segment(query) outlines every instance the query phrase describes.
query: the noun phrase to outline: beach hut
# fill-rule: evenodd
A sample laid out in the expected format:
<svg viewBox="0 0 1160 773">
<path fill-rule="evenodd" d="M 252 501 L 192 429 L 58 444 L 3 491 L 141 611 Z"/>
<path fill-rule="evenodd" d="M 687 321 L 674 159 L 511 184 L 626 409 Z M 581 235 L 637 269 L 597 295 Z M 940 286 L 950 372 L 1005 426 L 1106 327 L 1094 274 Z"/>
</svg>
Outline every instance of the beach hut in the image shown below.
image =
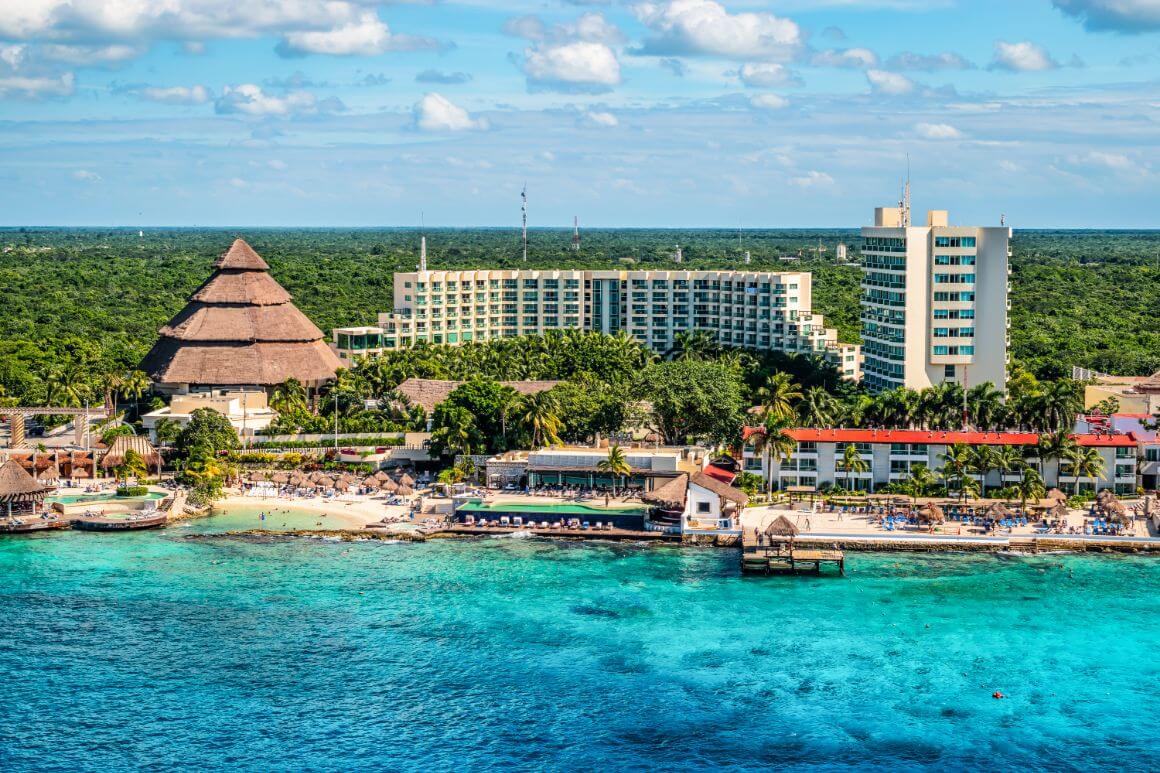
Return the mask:
<svg viewBox="0 0 1160 773">
<path fill-rule="evenodd" d="M 9 458 L 0 468 L 0 507 L 10 520 L 15 513 L 28 512 L 35 513 L 37 505 L 41 503 L 52 488 L 39 482 L 16 461 Z"/>
<path fill-rule="evenodd" d="M 917 515 L 919 522 L 931 524 L 940 524 L 944 523 L 946 519 L 944 509 L 938 505 L 933 503 L 929 503 L 919 509 Z"/>
<path fill-rule="evenodd" d="M 784 515 L 780 515 L 765 528 L 765 535 L 768 537 L 788 537 L 792 540 L 799 532 L 798 528 Z"/>
</svg>

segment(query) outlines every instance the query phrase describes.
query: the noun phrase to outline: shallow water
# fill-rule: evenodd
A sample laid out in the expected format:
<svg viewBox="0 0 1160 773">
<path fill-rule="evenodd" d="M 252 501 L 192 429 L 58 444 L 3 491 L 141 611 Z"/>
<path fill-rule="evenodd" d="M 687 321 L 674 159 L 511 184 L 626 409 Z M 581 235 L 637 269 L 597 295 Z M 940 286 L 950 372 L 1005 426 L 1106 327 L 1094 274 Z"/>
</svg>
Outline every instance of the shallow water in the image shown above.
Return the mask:
<svg viewBox="0 0 1160 773">
<path fill-rule="evenodd" d="M 260 504 L 248 505 L 231 505 L 227 507 L 216 507 L 209 516 L 178 522 L 169 528 L 177 532 L 202 534 L 252 530 L 283 531 L 329 529 L 362 529 L 364 521 L 358 517 L 337 513 L 322 513 L 295 507 L 292 503 L 279 502 L 271 500 Z M 341 502 L 334 507 L 342 508 Z"/>
<path fill-rule="evenodd" d="M 1155 650 L 1160 562 L 1131 558 L 854 555 L 846 578 L 741 578 L 735 551 L 496 539 L 415 544 L 345 543 L 315 539 L 195 537 L 168 531 L 114 535 L 71 533 L 0 541 L 0 717 L 0 764 L 4 769 L 233 768 L 249 770 L 327 769 L 735 769 L 790 765 L 814 769 L 853 767 L 897 770 L 1017 767 L 1044 770 L 1093 768 L 1154 769 L 1160 761 L 1160 697 Z"/>
</svg>

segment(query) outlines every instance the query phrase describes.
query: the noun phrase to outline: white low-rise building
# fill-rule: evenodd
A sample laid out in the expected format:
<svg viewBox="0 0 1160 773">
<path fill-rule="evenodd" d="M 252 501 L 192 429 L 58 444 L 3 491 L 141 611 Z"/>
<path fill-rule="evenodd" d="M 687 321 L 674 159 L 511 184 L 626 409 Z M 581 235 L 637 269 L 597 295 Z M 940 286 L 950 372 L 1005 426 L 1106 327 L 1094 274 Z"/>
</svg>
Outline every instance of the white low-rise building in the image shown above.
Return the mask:
<svg viewBox="0 0 1160 773">
<path fill-rule="evenodd" d="M 268 406 L 267 391 L 259 389 L 239 389 L 235 390 L 217 390 L 174 395 L 168 406 L 143 415 L 142 424 L 153 442 L 157 442 L 156 426 L 160 420 L 172 420 L 182 428 L 190 422 L 193 412 L 199 409 L 212 409 L 225 416 L 241 437 L 252 438 L 258 431 L 266 429 L 277 418 L 278 413 Z"/>
</svg>

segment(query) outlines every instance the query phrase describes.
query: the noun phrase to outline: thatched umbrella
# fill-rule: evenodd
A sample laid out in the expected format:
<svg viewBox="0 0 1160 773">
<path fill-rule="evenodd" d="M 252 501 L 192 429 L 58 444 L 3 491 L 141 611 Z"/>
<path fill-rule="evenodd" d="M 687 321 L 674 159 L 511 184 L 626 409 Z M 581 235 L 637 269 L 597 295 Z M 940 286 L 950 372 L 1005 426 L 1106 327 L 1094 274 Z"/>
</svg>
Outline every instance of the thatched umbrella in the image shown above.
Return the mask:
<svg viewBox="0 0 1160 773">
<path fill-rule="evenodd" d="M 416 482 L 410 475 L 404 473 L 399 479 L 398 481 L 401 486 L 414 487 Z"/>
<path fill-rule="evenodd" d="M 380 482 L 388 480 L 390 477 L 388 473 L 380 469 L 374 474 L 374 478 Z"/>
<path fill-rule="evenodd" d="M 986 516 L 994 520 L 1001 520 L 1001 519 L 1013 516 L 1013 513 L 1005 506 L 1001 503 L 993 503 L 986 511 Z"/>
<path fill-rule="evenodd" d="M 318 482 L 321 478 L 326 477 L 324 473 L 320 471 L 316 470 L 308 474 L 307 479 L 311 482 Z"/>
<path fill-rule="evenodd" d="M 1048 517 L 1066 520 L 1069 514 L 1069 510 L 1064 502 L 1058 502 L 1045 512 L 1045 517 Z"/>
<path fill-rule="evenodd" d="M 412 487 L 405 485 L 399 485 L 398 488 L 397 493 L 402 496 L 410 496 L 414 494 L 414 491 Z"/>
<path fill-rule="evenodd" d="M 1111 518 L 1118 521 L 1126 523 L 1131 521 L 1127 507 L 1121 502 L 1113 496 L 1107 499 L 1102 506 L 1107 515 Z"/>
<path fill-rule="evenodd" d="M 1066 502 L 1068 496 L 1062 492 L 1059 488 L 1052 488 L 1047 493 L 1045 497 L 1046 499 L 1053 500 L 1057 502 Z"/>
<path fill-rule="evenodd" d="M 369 488 L 378 488 L 380 483 L 379 479 L 372 475 L 368 476 L 362 481 L 362 485 Z"/>
<path fill-rule="evenodd" d="M 930 503 L 922 507 L 918 512 L 918 521 L 933 524 L 941 524 L 945 522 L 945 513 L 941 507 L 934 503 Z"/>
<path fill-rule="evenodd" d="M 255 471 L 250 474 L 249 479 L 250 482 L 261 482 L 265 481 L 269 478 L 266 473 L 259 471 Z"/>
<path fill-rule="evenodd" d="M 385 491 L 389 493 L 393 493 L 398 492 L 400 486 L 392 480 L 388 479 L 382 482 L 380 488 Z"/>
<path fill-rule="evenodd" d="M 314 481 L 317 486 L 324 489 L 331 489 L 335 487 L 335 481 L 328 476 L 322 475 Z"/>
<path fill-rule="evenodd" d="M 37 473 L 36 478 L 42 481 L 57 481 L 61 477 L 60 472 L 56 464 L 51 464 L 50 466 Z"/>
<path fill-rule="evenodd" d="M 771 537 L 790 537 L 791 539 L 799 533 L 798 529 L 785 515 L 780 515 L 766 527 L 765 532 L 766 536 Z"/>
<path fill-rule="evenodd" d="M 91 475 L 85 467 L 74 467 L 70 476 L 75 479 L 84 479 L 91 478 Z"/>
<path fill-rule="evenodd" d="M 274 484 L 284 485 L 290 482 L 290 476 L 285 473 L 279 472 L 271 475 L 271 482 L 276 483 Z"/>
</svg>

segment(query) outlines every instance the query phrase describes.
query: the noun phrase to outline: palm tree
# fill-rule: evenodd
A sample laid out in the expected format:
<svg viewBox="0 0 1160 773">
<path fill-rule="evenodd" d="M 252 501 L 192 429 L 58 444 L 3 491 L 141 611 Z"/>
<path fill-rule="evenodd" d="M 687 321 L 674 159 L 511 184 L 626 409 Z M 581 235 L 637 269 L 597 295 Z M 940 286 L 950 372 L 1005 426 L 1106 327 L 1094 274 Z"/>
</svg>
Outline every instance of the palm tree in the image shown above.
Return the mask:
<svg viewBox="0 0 1160 773">
<path fill-rule="evenodd" d="M 927 495 L 937 482 L 934 474 L 925 464 L 919 463 L 910 467 L 910 473 L 904 484 L 907 492 L 911 495 L 913 504 L 917 506 L 917 498 Z"/>
<path fill-rule="evenodd" d="M 471 455 L 472 445 L 472 440 L 475 434 L 474 416 L 463 407 L 456 407 L 446 413 L 440 426 L 432 433 L 431 443 L 436 449 L 443 448 L 453 454 L 457 453 L 467 456 Z"/>
<path fill-rule="evenodd" d="M 1096 479 L 1105 477 L 1105 463 L 1097 448 L 1089 446 L 1083 447 L 1076 446 L 1068 452 L 1064 458 L 1068 463 L 1075 478 L 1074 494 L 1078 494 L 1081 478 L 1091 478 L 1093 482 L 1093 488 L 1097 486 Z"/>
<path fill-rule="evenodd" d="M 304 411 L 307 407 L 306 390 L 300 381 L 295 378 L 289 378 L 274 387 L 269 406 L 279 413 L 292 413 L 300 410 Z"/>
<path fill-rule="evenodd" d="M 523 413 L 522 422 L 531 435 L 533 447 L 540 447 L 546 445 L 562 445 L 558 434 L 562 428 L 562 423 L 557 414 L 558 406 L 555 396 L 551 394 L 551 389 L 539 393 L 526 396 L 521 404 Z"/>
<path fill-rule="evenodd" d="M 176 439 L 181 429 L 181 425 L 175 420 L 168 418 L 159 418 L 154 425 L 154 431 L 158 444 L 165 445 L 171 445 Z"/>
<path fill-rule="evenodd" d="M 1050 431 L 1058 432 L 1070 429 L 1074 423 L 1076 415 L 1082 411 L 1083 401 L 1076 387 L 1076 382 L 1066 379 L 1062 379 L 1045 384 L 1038 400 L 1043 426 Z"/>
<path fill-rule="evenodd" d="M 1027 467 L 1024 452 L 1021 447 L 1012 445 L 1004 445 L 999 448 L 995 460 L 996 463 L 995 468 L 1001 472 L 1001 475 L 1014 471 L 1020 471 L 1022 480 L 1023 474 Z"/>
<path fill-rule="evenodd" d="M 112 416 L 116 411 L 116 396 L 123 384 L 122 376 L 115 372 L 107 372 L 102 374 L 98 377 L 97 382 L 103 392 L 104 404 L 107 415 Z"/>
<path fill-rule="evenodd" d="M 985 445 L 978 445 L 971 448 L 969 458 L 970 465 L 981 477 L 981 487 L 985 492 L 987 475 L 993 470 L 999 469 L 1001 465 L 999 455 L 993 446 Z"/>
<path fill-rule="evenodd" d="M 977 490 L 979 484 L 969 474 L 971 470 L 971 450 L 965 443 L 956 443 L 947 447 L 946 452 L 940 456 L 943 461 L 943 467 L 939 470 L 940 474 L 948 484 L 953 481 L 957 483 L 960 491 L 960 499 L 966 499 L 967 480 L 975 482 L 971 489 Z"/>
<path fill-rule="evenodd" d="M 613 483 L 612 488 L 612 496 L 616 497 L 616 480 L 631 474 L 631 465 L 629 464 L 623 451 L 619 445 L 613 445 L 609 450 L 607 458 L 597 463 L 597 471 L 611 473 Z"/>
<path fill-rule="evenodd" d="M 147 475 L 148 471 L 147 466 L 143 457 L 133 449 L 127 449 L 124 454 L 120 463 L 114 467 L 114 475 L 115 479 L 118 483 L 122 480 L 128 481 L 130 477 L 136 478 L 139 480 Z"/>
<path fill-rule="evenodd" d="M 80 407 L 84 401 L 86 394 L 86 388 L 80 377 L 79 371 L 70 365 L 52 370 L 46 378 L 46 404 L 51 405 L 58 405 L 62 407 Z"/>
<path fill-rule="evenodd" d="M 988 381 L 977 385 L 969 390 L 967 394 L 967 399 L 969 415 L 974 426 L 982 430 L 990 430 L 999 425 L 1004 411 L 1003 401 L 1004 393 Z"/>
<path fill-rule="evenodd" d="M 151 382 L 148 376 L 143 372 L 139 370 L 133 370 L 126 373 L 121 382 L 121 392 L 134 400 L 134 415 L 139 415 L 139 400 L 150 388 Z"/>
<path fill-rule="evenodd" d="M 791 375 L 785 372 L 777 372 L 768 377 L 766 384 L 757 390 L 757 396 L 763 409 L 763 413 L 781 422 L 790 422 L 794 417 L 794 409 L 796 404 L 803 396 L 800 386 L 793 381 Z"/>
<path fill-rule="evenodd" d="M 1043 480 L 1039 473 L 1034 468 L 1024 467 L 1020 479 L 1015 487 L 1020 499 L 1021 511 L 1026 517 L 1026 504 L 1028 500 L 1039 499 L 1045 495 L 1045 488 Z"/>
<path fill-rule="evenodd" d="M 840 410 L 838 402 L 827 390 L 820 386 L 813 386 L 806 390 L 798 409 L 804 426 L 813 427 L 831 427 Z"/>
<path fill-rule="evenodd" d="M 766 489 L 766 494 L 772 490 L 774 472 L 780 468 L 781 463 L 790 459 L 797 446 L 796 441 L 783 431 L 784 426 L 773 418 L 767 418 L 766 422 L 751 436 L 755 451 L 762 460 L 769 459 L 765 475 Z"/>
<path fill-rule="evenodd" d="M 1072 454 L 1076 446 L 1076 442 L 1066 430 L 1040 436 L 1037 446 L 1037 451 L 1041 462 L 1045 464 L 1050 459 L 1062 460 Z"/>
<path fill-rule="evenodd" d="M 714 336 L 704 329 L 689 332 L 681 331 L 674 336 L 674 347 L 667 352 L 667 359 L 707 359 L 711 358 L 720 352 L 720 346 Z"/>
<path fill-rule="evenodd" d="M 847 490 L 853 492 L 853 480 L 852 473 L 866 473 L 869 469 L 869 465 L 862 457 L 860 452 L 854 444 L 847 444 L 839 465 L 845 474 L 847 482 Z"/>
</svg>

